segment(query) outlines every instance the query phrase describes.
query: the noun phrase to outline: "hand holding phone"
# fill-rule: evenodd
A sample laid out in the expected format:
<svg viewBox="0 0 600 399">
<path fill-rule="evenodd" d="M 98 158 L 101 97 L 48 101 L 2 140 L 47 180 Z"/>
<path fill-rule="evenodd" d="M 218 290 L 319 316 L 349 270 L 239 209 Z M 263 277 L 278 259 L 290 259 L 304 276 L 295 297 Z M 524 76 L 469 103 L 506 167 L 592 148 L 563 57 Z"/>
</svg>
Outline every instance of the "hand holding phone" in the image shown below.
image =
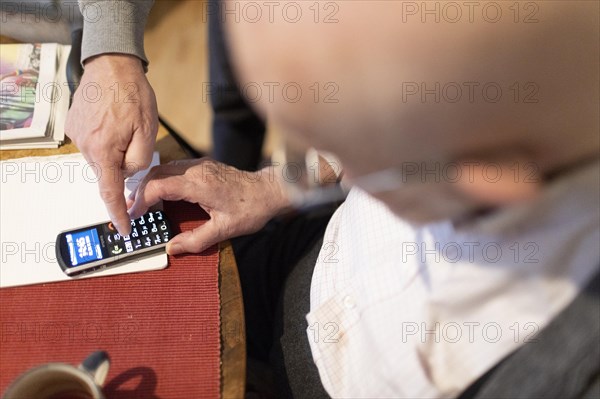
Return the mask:
<svg viewBox="0 0 600 399">
<path fill-rule="evenodd" d="M 127 236 L 121 236 L 113 224 L 109 222 L 86 226 L 62 232 L 57 236 L 56 247 L 56 254 L 57 260 L 63 272 L 70 276 L 102 270 L 108 267 L 116 266 L 137 257 L 144 256 L 164 250 L 167 243 L 173 236 L 170 224 L 162 211 L 150 211 L 139 218 L 131 221 L 131 233 Z"/>
</svg>

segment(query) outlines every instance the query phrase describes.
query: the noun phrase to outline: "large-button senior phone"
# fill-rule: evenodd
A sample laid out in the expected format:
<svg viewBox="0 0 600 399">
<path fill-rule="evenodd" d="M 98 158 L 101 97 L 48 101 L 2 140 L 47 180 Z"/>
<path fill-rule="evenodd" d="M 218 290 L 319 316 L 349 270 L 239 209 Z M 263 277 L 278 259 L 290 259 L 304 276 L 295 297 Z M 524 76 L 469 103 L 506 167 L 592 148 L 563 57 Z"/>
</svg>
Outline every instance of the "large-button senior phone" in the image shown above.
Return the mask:
<svg viewBox="0 0 600 399">
<path fill-rule="evenodd" d="M 56 247 L 57 260 L 62 270 L 69 276 L 74 276 L 100 270 L 130 261 L 133 257 L 145 256 L 158 251 L 163 251 L 167 243 L 173 236 L 169 222 L 162 211 L 150 211 L 139 218 L 131 221 L 132 230 L 129 236 L 121 236 L 111 222 L 107 222 L 78 228 L 62 232 L 57 236 Z"/>
</svg>

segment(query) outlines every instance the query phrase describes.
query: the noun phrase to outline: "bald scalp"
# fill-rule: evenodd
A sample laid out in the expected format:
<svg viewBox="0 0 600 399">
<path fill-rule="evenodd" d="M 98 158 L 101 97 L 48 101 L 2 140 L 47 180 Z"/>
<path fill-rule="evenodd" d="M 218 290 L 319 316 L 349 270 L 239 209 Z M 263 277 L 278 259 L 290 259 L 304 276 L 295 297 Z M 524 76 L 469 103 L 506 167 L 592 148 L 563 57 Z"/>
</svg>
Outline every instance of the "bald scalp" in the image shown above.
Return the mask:
<svg viewBox="0 0 600 399">
<path fill-rule="evenodd" d="M 302 17 L 293 22 L 277 16 L 256 20 L 224 18 L 230 46 L 241 84 L 275 82 L 281 85 L 294 81 L 302 90 L 302 97 L 296 101 L 264 96 L 254 103 L 258 110 L 287 134 L 297 134 L 314 146 L 336 153 L 350 173 L 361 174 L 405 161 L 446 159 L 479 152 L 508 149 L 526 149 L 544 167 L 550 168 L 597 151 L 599 95 L 599 3 L 586 1 L 544 1 L 532 3 L 538 8 L 526 8 L 525 3 L 499 2 L 501 10 L 484 9 L 485 2 L 470 8 L 462 5 L 461 16 L 445 2 L 361 1 L 339 1 L 333 23 L 324 23 L 323 10 L 317 22 L 308 2 L 294 2 L 302 7 Z M 336 102 L 325 102 L 324 83 L 333 83 Z M 234 10 L 236 1 L 228 0 L 224 6 Z M 315 97 L 314 83 L 322 91 Z"/>
</svg>

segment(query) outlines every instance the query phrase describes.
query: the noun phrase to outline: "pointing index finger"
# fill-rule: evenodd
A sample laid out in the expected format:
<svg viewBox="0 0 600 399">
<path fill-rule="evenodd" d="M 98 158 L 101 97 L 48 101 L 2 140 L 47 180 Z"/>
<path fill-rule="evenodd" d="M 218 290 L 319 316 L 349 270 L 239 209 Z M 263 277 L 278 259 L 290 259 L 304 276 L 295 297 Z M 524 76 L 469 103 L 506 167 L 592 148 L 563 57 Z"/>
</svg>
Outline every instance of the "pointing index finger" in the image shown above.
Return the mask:
<svg viewBox="0 0 600 399">
<path fill-rule="evenodd" d="M 117 230 L 122 235 L 128 235 L 131 231 L 130 219 L 128 213 L 124 193 L 124 177 L 123 172 L 118 165 L 100 164 L 100 170 L 98 174 L 99 193 L 107 209 L 110 218 Z"/>
</svg>

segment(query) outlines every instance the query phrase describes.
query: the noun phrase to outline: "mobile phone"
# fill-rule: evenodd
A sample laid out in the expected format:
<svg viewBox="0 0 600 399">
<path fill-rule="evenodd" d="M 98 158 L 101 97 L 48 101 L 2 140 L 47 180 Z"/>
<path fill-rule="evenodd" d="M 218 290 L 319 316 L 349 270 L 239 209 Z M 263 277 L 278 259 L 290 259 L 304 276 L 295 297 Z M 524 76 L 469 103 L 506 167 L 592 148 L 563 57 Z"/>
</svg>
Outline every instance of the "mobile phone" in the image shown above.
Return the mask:
<svg viewBox="0 0 600 399">
<path fill-rule="evenodd" d="M 106 222 L 77 228 L 59 233 L 56 242 L 56 258 L 63 272 L 70 276 L 97 271 L 110 267 L 116 266 L 135 257 L 146 256 L 162 250 L 173 235 L 169 222 L 162 211 L 150 211 L 139 218 L 131 221 L 132 230 L 129 236 L 121 236 L 111 222 Z"/>
</svg>

